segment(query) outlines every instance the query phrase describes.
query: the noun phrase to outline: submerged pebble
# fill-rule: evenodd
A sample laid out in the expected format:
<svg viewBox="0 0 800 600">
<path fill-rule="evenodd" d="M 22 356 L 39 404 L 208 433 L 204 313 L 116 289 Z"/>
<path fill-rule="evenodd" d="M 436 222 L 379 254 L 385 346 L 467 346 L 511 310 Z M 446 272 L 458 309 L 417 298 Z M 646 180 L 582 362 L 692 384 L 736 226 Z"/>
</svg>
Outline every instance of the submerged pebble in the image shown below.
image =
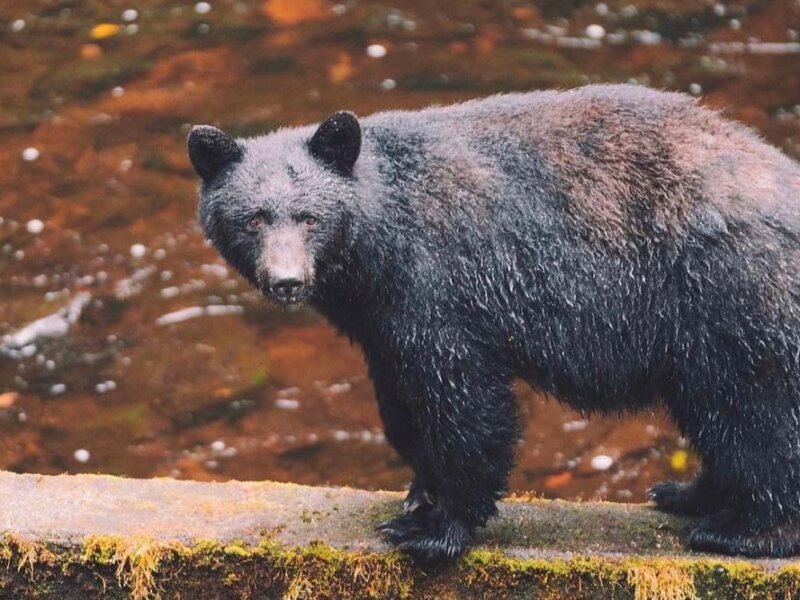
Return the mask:
<svg viewBox="0 0 800 600">
<path fill-rule="evenodd" d="M 89 450 L 81 448 L 75 451 L 73 455 L 75 460 L 80 463 L 85 463 L 89 461 L 91 456 Z"/>
<path fill-rule="evenodd" d="M 594 470 L 598 470 L 602 471 L 607 470 L 612 466 L 614 462 L 613 458 L 607 455 L 595 455 L 591 460 L 591 466 Z"/>
<path fill-rule="evenodd" d="M 680 450 L 676 450 L 670 457 L 670 466 L 674 471 L 681 472 L 685 471 L 687 468 L 689 455 L 687 451 L 682 449 Z"/>
<path fill-rule="evenodd" d="M 0 395 L 0 409 L 6 409 L 11 407 L 15 404 L 19 397 L 19 394 L 16 392 L 7 392 Z"/>
<path fill-rule="evenodd" d="M 589 423 L 585 420 L 576 420 L 574 421 L 569 421 L 562 424 L 562 428 L 564 432 L 580 431 L 585 429 Z"/>
<path fill-rule="evenodd" d="M 387 50 L 385 46 L 378 44 L 372 44 L 367 47 L 366 52 L 369 57 L 374 58 L 382 58 L 386 56 Z"/>
<path fill-rule="evenodd" d="M 117 386 L 116 382 L 111 380 L 107 380 L 107 381 L 96 384 L 95 389 L 100 394 L 106 393 L 115 390 Z"/>
<path fill-rule="evenodd" d="M 41 220 L 37 219 L 30 219 L 26 225 L 26 229 L 29 233 L 34 234 L 38 234 L 42 232 L 44 228 L 44 224 Z"/>
<path fill-rule="evenodd" d="M 16 331 L 2 337 L 2 347 L 6 348 L 23 349 L 30 345 L 35 349 L 32 342 L 40 338 L 55 338 L 62 337 L 67 334 L 71 326 L 77 322 L 84 308 L 92 297 L 87 293 L 83 292 L 76 295 L 74 299 L 65 307 L 53 314 L 37 320 Z"/>
<path fill-rule="evenodd" d="M 300 404 L 299 401 L 291 399 L 285 398 L 280 398 L 275 401 L 275 407 L 285 410 L 297 410 Z"/>
<path fill-rule="evenodd" d="M 156 325 L 163 326 L 175 324 L 192 319 L 204 316 L 222 316 L 243 314 L 244 310 L 243 306 L 219 305 L 213 305 L 206 307 L 190 307 L 169 313 L 163 315 L 156 320 Z"/>
<path fill-rule="evenodd" d="M 23 150 L 22 155 L 23 160 L 27 162 L 32 162 L 37 160 L 40 156 L 40 152 L 37 148 L 33 147 L 28 147 Z"/>
<path fill-rule="evenodd" d="M 591 24 L 586 28 L 585 33 L 586 36 L 592 39 L 602 39 L 605 35 L 605 31 L 604 27 L 598 24 Z"/>
<path fill-rule="evenodd" d="M 105 39 L 116 36 L 120 30 L 120 26 L 112 23 L 100 23 L 93 27 L 90 32 L 90 36 L 92 39 L 99 40 Z"/>
</svg>

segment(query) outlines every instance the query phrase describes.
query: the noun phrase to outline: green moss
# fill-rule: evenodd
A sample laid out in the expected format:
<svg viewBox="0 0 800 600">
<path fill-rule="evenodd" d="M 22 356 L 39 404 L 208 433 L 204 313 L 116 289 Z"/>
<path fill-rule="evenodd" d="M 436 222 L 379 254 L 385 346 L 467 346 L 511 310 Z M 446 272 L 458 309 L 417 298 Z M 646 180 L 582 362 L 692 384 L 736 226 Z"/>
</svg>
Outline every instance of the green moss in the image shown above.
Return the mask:
<svg viewBox="0 0 800 600">
<path fill-rule="evenodd" d="M 85 541 L 79 560 L 87 565 L 114 566 L 117 580 L 121 587 L 129 589 L 133 598 L 137 600 L 144 600 L 157 593 L 159 588 L 156 578 L 161 563 L 178 551 L 176 546 L 153 541 L 147 538 L 125 538 L 106 536 L 94 536 Z"/>
<path fill-rule="evenodd" d="M 223 550 L 226 555 L 231 556 L 244 557 L 248 557 L 252 556 L 252 552 L 241 542 L 235 542 L 225 546 Z"/>
<path fill-rule="evenodd" d="M 570 599 L 682 600 L 698 598 L 786 599 L 800 596 L 800 564 L 770 571 L 756 564 L 710 558 L 679 558 L 667 556 L 621 558 L 591 557 L 531 558 L 510 556 L 497 548 L 475 548 L 451 566 L 420 567 L 398 552 L 362 552 L 337 549 L 319 542 L 303 547 L 283 547 L 268 539 L 254 546 L 237 540 L 226 544 L 203 540 L 190 545 L 168 544 L 145 539 L 98 536 L 87 538 L 81 546 L 41 546 L 6 535 L 0 544 L 0 557 L 7 568 L 0 570 L 0 590 L 11 597 L 37 596 L 46 598 L 125 597 L 140 599 L 163 597 L 279 597 L 291 599 L 314 598 L 515 598 Z"/>
<path fill-rule="evenodd" d="M 101 565 L 110 565 L 116 562 L 117 549 L 120 539 L 106 536 L 92 536 L 85 541 L 80 559 L 83 562 Z"/>
</svg>

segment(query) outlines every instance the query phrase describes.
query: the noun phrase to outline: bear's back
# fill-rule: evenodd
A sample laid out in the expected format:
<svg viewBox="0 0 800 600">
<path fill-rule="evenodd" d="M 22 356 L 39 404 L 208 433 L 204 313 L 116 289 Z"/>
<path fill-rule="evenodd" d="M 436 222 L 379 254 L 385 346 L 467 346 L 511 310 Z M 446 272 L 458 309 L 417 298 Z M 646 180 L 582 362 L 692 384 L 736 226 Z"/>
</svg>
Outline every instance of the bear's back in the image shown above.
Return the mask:
<svg viewBox="0 0 800 600">
<path fill-rule="evenodd" d="M 406 136 L 425 138 L 437 160 L 486 165 L 486 159 L 496 161 L 505 173 L 524 177 L 531 174 L 534 161 L 539 172 L 544 167 L 565 198 L 567 209 L 592 227 L 613 236 L 655 228 L 669 231 L 682 229 L 699 208 L 735 218 L 749 219 L 759 215 L 780 218 L 786 226 L 800 228 L 800 166 L 742 126 L 722 118 L 717 112 L 703 107 L 687 95 L 628 85 L 593 85 L 562 92 L 552 91 L 508 94 L 414 112 L 395 111 L 379 113 L 363 120 L 367 129 L 390 130 Z M 491 170 L 472 168 L 472 172 L 491 177 Z M 469 183 L 480 188 L 480 180 Z"/>
</svg>

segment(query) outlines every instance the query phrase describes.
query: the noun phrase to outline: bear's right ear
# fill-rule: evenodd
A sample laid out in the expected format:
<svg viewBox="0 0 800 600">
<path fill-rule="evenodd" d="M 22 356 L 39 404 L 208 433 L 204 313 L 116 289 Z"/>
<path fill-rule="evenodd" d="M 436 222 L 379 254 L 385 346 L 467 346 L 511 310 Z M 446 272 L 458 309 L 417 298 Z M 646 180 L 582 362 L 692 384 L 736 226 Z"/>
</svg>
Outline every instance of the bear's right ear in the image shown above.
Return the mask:
<svg viewBox="0 0 800 600">
<path fill-rule="evenodd" d="M 244 153 L 241 145 L 236 142 L 222 131 L 214 127 L 206 125 L 193 126 L 187 139 L 188 152 L 192 165 L 199 176 L 206 182 L 210 182 L 227 166 L 242 159 Z"/>
</svg>

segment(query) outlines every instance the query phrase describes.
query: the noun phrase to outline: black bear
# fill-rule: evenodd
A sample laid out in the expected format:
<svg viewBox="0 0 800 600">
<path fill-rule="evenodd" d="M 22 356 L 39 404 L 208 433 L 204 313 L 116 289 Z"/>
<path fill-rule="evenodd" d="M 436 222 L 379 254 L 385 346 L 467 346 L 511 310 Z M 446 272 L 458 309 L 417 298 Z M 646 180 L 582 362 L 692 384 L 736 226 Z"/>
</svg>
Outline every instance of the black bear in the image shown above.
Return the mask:
<svg viewBox="0 0 800 600">
<path fill-rule="evenodd" d="M 190 159 L 201 180 L 199 218 L 214 247 L 254 286 L 278 303 L 308 302 L 363 348 L 389 442 L 416 472 L 403 513 L 378 527 L 389 540 L 423 561 L 457 556 L 494 513 L 513 465 L 518 426 L 512 379 L 518 376 L 580 411 L 623 411 L 663 403 L 703 461 L 702 473 L 691 483 L 660 483 L 650 493 L 660 509 L 699 516 L 687 538 L 692 549 L 756 556 L 782 556 L 800 552 L 800 165 L 744 129 L 683 95 L 621 84 L 564 91 L 511 94 L 414 112 L 388 111 L 363 118 L 339 111 L 318 126 L 284 129 L 262 137 L 237 141 L 211 126 L 194 127 L 187 140 Z"/>
</svg>

